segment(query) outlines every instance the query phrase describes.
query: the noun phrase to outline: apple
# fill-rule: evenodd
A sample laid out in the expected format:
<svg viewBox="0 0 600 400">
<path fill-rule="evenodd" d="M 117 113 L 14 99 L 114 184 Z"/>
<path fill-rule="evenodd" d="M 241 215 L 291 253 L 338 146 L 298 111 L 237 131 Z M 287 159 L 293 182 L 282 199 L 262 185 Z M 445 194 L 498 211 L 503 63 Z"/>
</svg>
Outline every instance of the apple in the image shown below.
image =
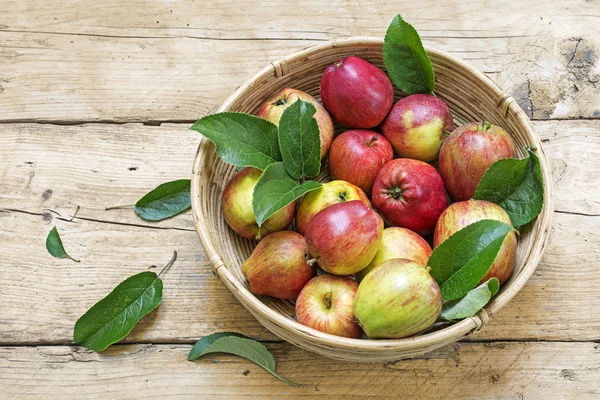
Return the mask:
<svg viewBox="0 0 600 400">
<path fill-rule="evenodd" d="M 423 235 L 431 233 L 439 217 L 447 206 L 447 199 L 442 179 L 434 167 L 422 161 L 403 158 L 399 158 L 392 161 L 383 166 L 375 181 L 372 192 L 372 199 L 374 207 L 380 212 L 388 224 L 407 228 Z"/>
<path fill-rule="evenodd" d="M 491 202 L 480 200 L 469 200 L 451 204 L 443 213 L 439 219 L 434 232 L 434 247 L 436 247 L 446 240 L 454 233 L 471 224 L 484 219 L 498 220 L 512 226 L 510 218 L 506 212 L 499 206 Z M 505 283 L 511 275 L 514 269 L 516 261 L 517 243 L 517 237 L 515 232 L 511 232 L 505 238 L 497 256 L 486 274 L 481 281 L 481 284 L 493 277 L 497 278 L 501 284 Z"/>
<path fill-rule="evenodd" d="M 500 159 L 516 157 L 516 149 L 514 141 L 508 133 L 500 127 L 487 122 L 472 122 L 456 128 L 443 144 L 440 152 L 438 161 L 439 169 L 450 195 L 454 201 L 461 201 L 470 199 L 474 194 L 477 186 L 487 169 L 496 161 Z"/>
<path fill-rule="evenodd" d="M 376 267 L 361 281 L 355 298 L 354 309 L 355 317 L 367 336 L 374 339 L 387 338 L 395 339 L 410 336 L 425 330 L 435 322 L 440 313 L 442 305 L 441 290 L 436 282 L 424 267 L 412 261 L 401 259 L 391 259 Z"/>
<path fill-rule="evenodd" d="M 400 227 L 389 227 L 384 230 L 381 245 L 371 263 L 366 267 L 355 274 L 356 280 L 360 283 L 368 273 L 376 267 L 391 259 L 400 258 L 409 260 L 425 266 L 432 252 L 430 245 L 419 235 L 408 229 Z"/>
<path fill-rule="evenodd" d="M 252 197 L 254 188 L 262 173 L 258 168 L 246 167 L 236 173 L 226 185 L 222 197 L 222 209 L 225 220 L 230 227 L 238 234 L 249 239 L 259 240 L 268 234 L 276 231 L 285 230 L 291 223 L 294 217 L 297 203 L 293 202 L 278 211 L 264 222 L 260 229 L 256 221 L 252 206 Z"/>
<path fill-rule="evenodd" d="M 307 226 L 305 237 L 307 241 L 310 254 L 315 258 L 321 268 L 327 272 L 338 275 L 348 275 L 359 271 L 368 265 L 374 257 L 381 243 L 383 228 L 383 222 L 376 212 L 360 201 L 355 200 L 331 205 L 315 215 Z"/>
<path fill-rule="evenodd" d="M 258 243 L 251 255 L 242 265 L 242 271 L 249 281 L 251 291 L 256 294 L 270 296 L 281 299 L 295 299 L 308 281 L 316 275 L 316 267 L 309 262 L 309 254 L 305 238 L 296 232 L 288 231 L 281 231 L 270 234 Z"/>
<path fill-rule="evenodd" d="M 304 235 L 309 222 L 320 211 L 334 204 L 355 200 L 361 200 L 366 206 L 371 207 L 371 204 L 366 194 L 358 187 L 348 182 L 340 180 L 335 180 L 323 184 L 320 188 L 306 194 L 300 202 L 297 208 L 296 215 L 296 231 Z"/>
<path fill-rule="evenodd" d="M 258 117 L 265 119 L 278 126 L 281 117 L 285 109 L 299 99 L 312 104 L 316 110 L 314 117 L 316 120 L 319 128 L 321 141 L 320 154 L 322 160 L 329 150 L 334 134 L 334 127 L 331 118 L 323 106 L 312 96 L 300 90 L 289 88 L 285 88 L 280 91 L 261 106 L 257 114 Z"/>
<path fill-rule="evenodd" d="M 325 107 L 337 121 L 348 127 L 369 129 L 378 125 L 383 121 L 392 106 L 394 98 L 394 92 L 392 84 L 386 73 L 372 64 L 356 56 L 349 56 L 336 62 L 325 69 L 320 84 L 321 99 Z"/>
<path fill-rule="evenodd" d="M 350 278 L 330 275 L 322 275 L 311 279 L 302 290 L 296 301 L 296 318 L 299 323 L 325 333 L 350 338 L 360 338 L 361 330 L 354 319 L 353 308 L 354 299 L 359 285 Z"/>
<path fill-rule="evenodd" d="M 388 139 L 396 153 L 401 157 L 415 159 L 427 162 L 435 160 L 438 156 L 441 147 L 448 133 L 454 129 L 453 120 L 450 110 L 444 101 L 438 97 L 430 94 L 416 94 L 405 97 L 395 104 L 381 127 L 383 135 Z"/>
<path fill-rule="evenodd" d="M 373 184 L 378 173 L 382 166 L 393 159 L 394 155 L 392 147 L 388 141 L 382 136 L 374 132 L 366 130 L 349 130 L 336 137 L 333 142 L 330 150 L 329 159 L 329 167 L 332 178 L 347 181 L 361 188 L 365 193 L 370 194 Z"/>
</svg>

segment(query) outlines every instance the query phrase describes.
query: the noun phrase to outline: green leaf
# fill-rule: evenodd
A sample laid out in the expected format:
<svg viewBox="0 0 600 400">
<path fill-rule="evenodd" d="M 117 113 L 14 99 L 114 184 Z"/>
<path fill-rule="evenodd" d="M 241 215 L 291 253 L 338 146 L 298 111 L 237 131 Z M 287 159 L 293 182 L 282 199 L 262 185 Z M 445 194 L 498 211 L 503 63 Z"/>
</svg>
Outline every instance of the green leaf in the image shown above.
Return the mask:
<svg viewBox="0 0 600 400">
<path fill-rule="evenodd" d="M 478 311 L 482 309 L 499 290 L 499 282 L 497 278 L 491 278 L 491 279 L 468 292 L 467 295 L 460 299 L 444 302 L 441 312 L 441 317 L 444 319 L 449 321 L 458 320 L 475 315 Z"/>
<path fill-rule="evenodd" d="M 60 258 L 68 258 L 76 262 L 80 262 L 80 260 L 77 260 L 68 255 L 64 248 L 62 241 L 58 232 L 56 226 L 54 226 L 47 236 L 46 241 L 46 246 L 47 250 L 53 257 Z"/>
<path fill-rule="evenodd" d="M 221 333 L 216 333 L 200 339 L 196 344 L 188 356 L 188 360 L 196 359 L 210 353 L 224 353 L 236 355 L 244 358 L 260 366 L 272 375 L 280 380 L 293 386 L 299 386 L 298 384 L 291 382 L 275 373 L 276 367 L 276 362 L 273 356 L 265 346 L 258 342 L 236 333 L 230 333 L 225 332 Z M 197 350 L 192 358 L 192 354 L 198 345 Z"/>
<path fill-rule="evenodd" d="M 158 306 L 162 298 L 163 282 L 155 272 L 146 271 L 130 277 L 121 283 L 109 294 L 89 309 L 76 323 L 74 329 L 74 342 L 94 351 L 103 351 L 110 345 L 119 341 L 128 335 L 140 319 Z M 170 267 L 176 258 L 176 251 L 173 257 L 161 272 Z"/>
<path fill-rule="evenodd" d="M 496 220 L 480 220 L 459 230 L 435 248 L 427 263 L 431 268 L 431 274 L 440 286 L 443 300 L 453 300 L 463 297 L 480 282 L 491 266 L 500 249 L 506 235 L 514 230 L 512 226 Z"/>
<path fill-rule="evenodd" d="M 398 14 L 392 21 L 387 30 L 383 47 L 383 60 L 389 76 L 393 84 L 408 94 L 425 93 L 433 93 L 435 84 L 433 68 L 430 59 L 423 46 L 420 38 L 415 29 Z"/>
<path fill-rule="evenodd" d="M 316 119 L 313 117 L 316 112 L 316 108 L 310 103 L 299 100 L 297 100 L 283 112 L 279 125 L 278 139 L 284 165 L 290 176 L 297 180 L 306 177 L 313 177 L 318 175 L 320 168 L 320 137 L 319 128 Z"/>
<path fill-rule="evenodd" d="M 478 185 L 474 195 L 474 199 L 491 201 L 499 205 L 508 213 L 515 228 L 519 228 L 536 218 L 542 210 L 544 188 L 539 159 L 533 152 L 531 148 L 527 147 L 528 157 L 521 159 L 501 159 L 492 164 L 485 173 Z"/>
<path fill-rule="evenodd" d="M 259 179 L 254 189 L 252 203 L 253 209 L 257 223 L 260 226 L 271 216 L 306 193 L 319 188 L 322 184 L 310 180 L 300 184 L 290 176 L 286 171 L 283 163 L 279 162 L 270 165 L 264 172 Z"/>
<path fill-rule="evenodd" d="M 135 205 L 135 211 L 141 218 L 152 221 L 159 221 L 176 215 L 190 208 L 191 204 L 190 195 L 190 179 L 182 179 L 161 184 L 141 198 Z"/>
<path fill-rule="evenodd" d="M 282 160 L 278 142 L 278 130 L 277 126 L 266 120 L 244 113 L 225 112 L 206 116 L 197 121 L 190 129 L 197 131 L 213 142 L 216 146 L 218 156 L 225 162 L 233 165 L 254 167 L 264 171 L 269 164 Z"/>
</svg>

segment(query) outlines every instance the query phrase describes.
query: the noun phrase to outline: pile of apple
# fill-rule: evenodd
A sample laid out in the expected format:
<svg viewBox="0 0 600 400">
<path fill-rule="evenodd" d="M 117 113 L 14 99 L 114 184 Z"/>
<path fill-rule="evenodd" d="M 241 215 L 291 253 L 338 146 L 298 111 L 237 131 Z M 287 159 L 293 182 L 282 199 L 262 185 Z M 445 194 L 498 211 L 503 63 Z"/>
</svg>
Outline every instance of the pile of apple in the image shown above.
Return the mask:
<svg viewBox="0 0 600 400">
<path fill-rule="evenodd" d="M 241 236 L 260 241 L 250 257 L 241 267 L 253 293 L 283 299 L 296 299 L 296 317 L 299 323 L 333 335 L 358 338 L 364 333 L 371 338 L 400 338 L 416 334 L 429 328 L 438 318 L 442 305 L 440 288 L 426 266 L 433 249 L 423 235 L 436 246 L 464 227 L 482 219 L 492 219 L 512 224 L 508 214 L 499 206 L 489 202 L 470 199 L 487 168 L 498 159 L 516 157 L 515 144 L 506 131 L 487 122 L 468 123 L 455 129 L 451 112 L 443 100 L 431 94 L 416 94 L 401 99 L 394 105 L 394 88 L 385 72 L 361 58 L 350 56 L 327 67 L 322 76 L 320 94 L 324 107 L 313 97 L 299 90 L 285 89 L 263 104 L 257 115 L 277 125 L 284 110 L 298 99 L 312 103 L 317 111 L 314 116 L 319 127 L 321 143 L 321 160 L 329 154 L 329 169 L 332 180 L 275 213 L 259 229 L 252 210 L 252 192 L 262 172 L 249 166 L 237 172 L 225 187 L 222 200 L 224 217 L 229 226 Z M 482 282 L 496 276 L 502 285 L 510 276 L 515 265 L 517 238 L 512 231 L 505 239 L 501 249 Z M 351 129 L 334 138 L 334 128 L 331 116 L 342 125 Z M 295 231 L 287 230 L 295 218 Z M 317 266 L 324 272 L 317 277 Z"/>
</svg>

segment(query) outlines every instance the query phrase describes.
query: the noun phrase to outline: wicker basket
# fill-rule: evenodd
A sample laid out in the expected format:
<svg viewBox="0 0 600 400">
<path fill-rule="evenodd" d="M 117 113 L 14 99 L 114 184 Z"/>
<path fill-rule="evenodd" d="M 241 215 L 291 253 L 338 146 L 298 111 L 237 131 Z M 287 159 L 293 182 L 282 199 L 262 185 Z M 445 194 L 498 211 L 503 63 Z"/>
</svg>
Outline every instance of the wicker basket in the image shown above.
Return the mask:
<svg viewBox="0 0 600 400">
<path fill-rule="evenodd" d="M 535 146 L 540 159 L 545 189 L 543 210 L 535 222 L 522 230 L 518 246 L 517 265 L 512 277 L 484 310 L 474 316 L 453 324 L 438 324 L 419 336 L 394 340 L 347 339 L 323 333 L 297 323 L 294 318 L 294 302 L 255 297 L 249 290 L 247 282 L 241 271 L 240 265 L 251 253 L 255 243 L 237 236 L 226 224 L 221 213 L 221 196 L 224 186 L 234 173 L 236 168 L 220 161 L 216 155 L 214 145 L 204 138 L 201 142 L 193 165 L 191 193 L 195 226 L 214 271 L 245 307 L 267 328 L 282 339 L 308 350 L 331 358 L 363 362 L 383 361 L 414 357 L 451 343 L 482 329 L 491 317 L 512 299 L 532 274 L 539 262 L 546 244 L 551 224 L 553 204 L 550 168 L 540 140 L 534 131 L 528 118 L 512 97 L 506 95 L 486 76 L 448 54 L 428 48 L 436 79 L 436 94 L 445 100 L 451 109 L 457 125 L 472 121 L 486 119 L 507 129 L 512 135 L 519 148 L 520 156 L 524 156 L 523 145 Z M 308 48 L 273 62 L 237 89 L 217 111 L 238 111 L 254 114 L 265 100 L 281 89 L 287 87 L 299 89 L 319 98 L 319 83 L 325 67 L 343 57 L 355 55 L 365 59 L 383 69 L 382 54 L 383 40 L 376 38 L 350 38 L 326 43 Z M 398 91 L 395 98 L 401 97 L 402 93 Z"/>
</svg>

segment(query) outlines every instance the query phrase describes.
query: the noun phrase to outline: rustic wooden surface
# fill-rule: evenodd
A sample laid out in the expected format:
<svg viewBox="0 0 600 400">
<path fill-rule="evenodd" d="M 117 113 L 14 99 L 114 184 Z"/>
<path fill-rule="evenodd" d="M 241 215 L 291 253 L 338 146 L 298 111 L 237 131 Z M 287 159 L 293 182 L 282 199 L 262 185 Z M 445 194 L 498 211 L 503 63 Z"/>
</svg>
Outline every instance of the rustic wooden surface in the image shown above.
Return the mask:
<svg viewBox="0 0 600 400">
<path fill-rule="evenodd" d="M 453 1 L 442 2 L 300 1 L 117 1 L 1 0 L 0 31 L 0 194 L 0 398 L 266 397 L 326 395 L 331 398 L 367 397 L 550 398 L 597 398 L 600 394 L 600 294 L 600 188 L 600 70 L 599 1 Z M 483 71 L 514 96 L 532 118 L 552 163 L 556 200 L 554 226 L 543 261 L 528 284 L 482 333 L 419 359 L 372 365 L 342 363 L 319 357 L 282 342 L 264 329 L 212 274 L 188 213 L 156 224 L 138 219 L 131 209 L 104 211 L 104 205 L 129 204 L 163 181 L 188 177 L 199 136 L 187 129 L 191 122 L 215 108 L 228 94 L 269 61 L 320 41 L 355 35 L 381 35 L 397 11 L 416 26 L 425 42 L 466 60 Z M 72 325 L 81 314 L 127 276 L 165 264 L 174 249 L 179 251 L 179 259 L 166 276 L 163 304 L 139 324 L 125 342 L 100 355 L 72 345 Z M 278 360 L 278 373 L 307 386 L 299 389 L 285 385 L 245 360 L 217 355 L 193 363 L 184 361 L 191 344 L 200 336 L 220 330 L 236 330 L 266 342 Z M 44 248 L 45 236 L 56 224 L 68 252 L 83 261 L 79 264 L 50 257 Z M 77 206 L 82 207 L 75 218 L 69 221 Z"/>
</svg>

